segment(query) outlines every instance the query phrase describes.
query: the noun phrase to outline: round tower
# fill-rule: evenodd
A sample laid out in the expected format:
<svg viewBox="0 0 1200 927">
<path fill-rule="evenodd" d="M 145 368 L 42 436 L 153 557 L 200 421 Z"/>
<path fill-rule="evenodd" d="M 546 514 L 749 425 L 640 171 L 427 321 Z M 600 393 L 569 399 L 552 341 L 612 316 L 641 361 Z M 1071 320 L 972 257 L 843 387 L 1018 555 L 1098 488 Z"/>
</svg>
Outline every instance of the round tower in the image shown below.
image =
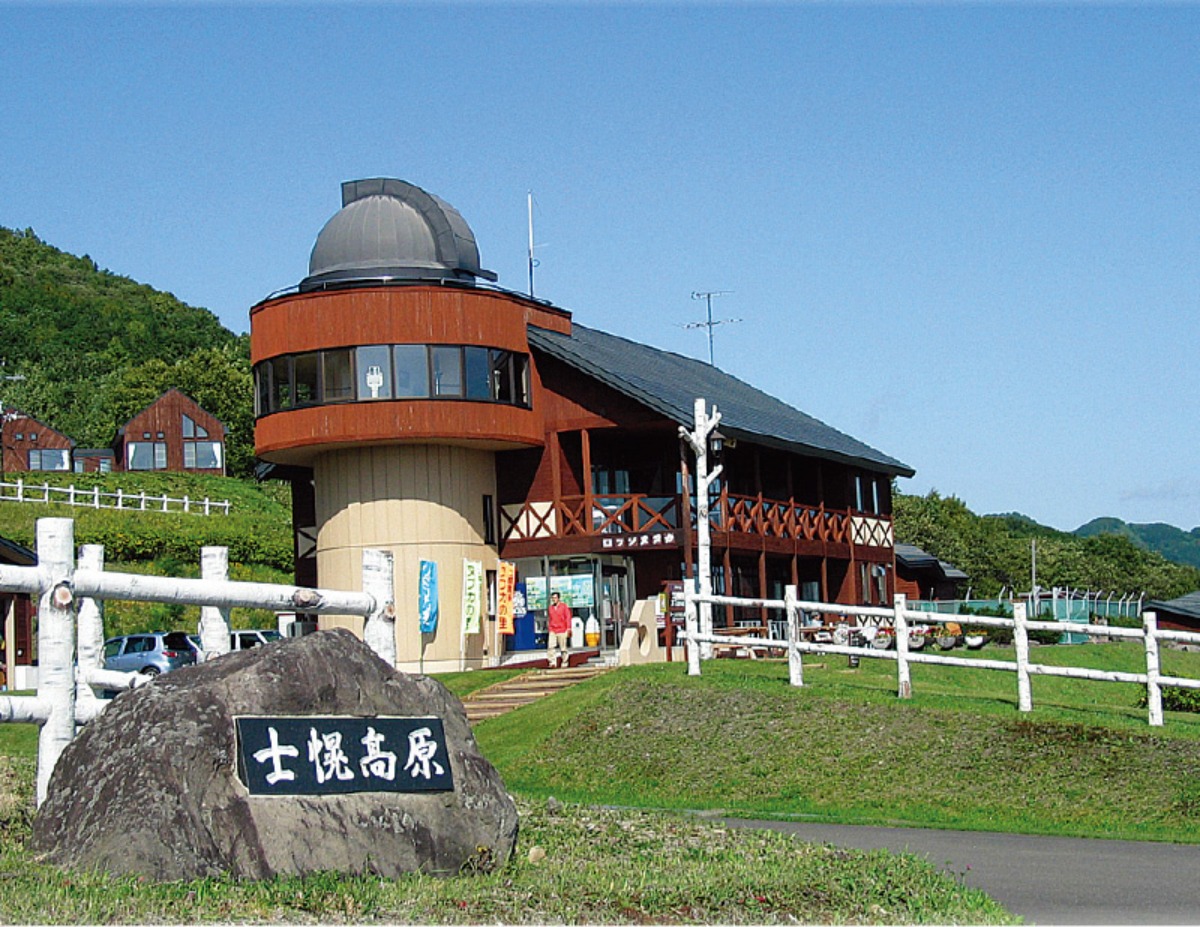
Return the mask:
<svg viewBox="0 0 1200 927">
<path fill-rule="evenodd" d="M 342 207 L 317 235 L 307 275 L 293 290 L 268 298 L 251 309 L 251 348 L 256 390 L 256 453 L 292 480 L 297 536 L 297 582 L 333 588 L 359 589 L 363 548 L 390 549 L 395 559 L 398 667 L 439 671 L 496 663 L 494 624 L 483 623 L 483 634 L 461 635 L 464 561 L 478 561 L 488 573 L 497 569 L 496 453 L 544 444 L 544 425 L 535 399 L 537 384 L 526 332 L 527 324 L 569 333 L 569 315 L 545 304 L 480 283 L 497 277 L 481 267 L 474 234 L 450 204 L 405 181 L 376 177 L 342 184 Z M 437 564 L 439 620 L 436 633 L 422 635 L 417 622 L 421 561 Z M 342 625 L 361 633 L 361 618 L 328 618 L 321 626 Z"/>
</svg>

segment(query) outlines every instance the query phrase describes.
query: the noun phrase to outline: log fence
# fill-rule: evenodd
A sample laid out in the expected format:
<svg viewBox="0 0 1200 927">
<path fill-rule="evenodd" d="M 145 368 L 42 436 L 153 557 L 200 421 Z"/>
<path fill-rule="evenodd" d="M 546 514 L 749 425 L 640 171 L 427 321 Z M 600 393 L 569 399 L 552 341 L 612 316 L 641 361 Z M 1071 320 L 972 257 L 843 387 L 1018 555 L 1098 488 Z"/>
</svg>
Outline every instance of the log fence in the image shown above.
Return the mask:
<svg viewBox="0 0 1200 927">
<path fill-rule="evenodd" d="M 368 549 L 363 552 L 363 592 L 354 592 L 227 580 L 227 551 L 223 548 L 204 548 L 201 553 L 202 575 L 199 579 L 150 576 L 103 571 L 103 547 L 84 544 L 76 566 L 74 554 L 74 521 L 63 518 L 44 518 L 37 521 L 37 567 L 0 565 L 0 592 L 25 593 L 38 598 L 37 624 L 39 668 L 36 696 L 0 696 L 0 722 L 34 723 L 40 725 L 36 782 L 38 806 L 44 801 L 53 767 L 79 726 L 95 718 L 108 704 L 96 696 L 95 689 L 129 689 L 150 682 L 150 676 L 103 670 L 103 601 L 113 599 L 201 606 L 200 633 L 205 656 L 211 658 L 229 650 L 229 608 L 238 607 L 305 613 L 365 616 L 364 642 L 392 667 L 396 664 L 393 558 L 389 552 Z"/>
</svg>

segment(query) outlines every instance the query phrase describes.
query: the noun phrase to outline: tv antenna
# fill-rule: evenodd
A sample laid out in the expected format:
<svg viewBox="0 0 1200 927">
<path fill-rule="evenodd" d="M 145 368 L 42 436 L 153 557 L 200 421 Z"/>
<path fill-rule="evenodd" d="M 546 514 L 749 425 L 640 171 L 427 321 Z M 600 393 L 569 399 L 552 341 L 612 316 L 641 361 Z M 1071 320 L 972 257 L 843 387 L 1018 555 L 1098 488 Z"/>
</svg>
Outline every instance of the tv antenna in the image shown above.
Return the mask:
<svg viewBox="0 0 1200 927">
<path fill-rule="evenodd" d="M 532 191 L 528 191 L 527 197 L 528 217 L 528 285 L 530 298 L 534 298 L 534 270 L 541 263 L 534 257 L 535 247 L 533 213 L 534 204 Z M 544 244 L 536 246 L 542 247 Z"/>
<path fill-rule="evenodd" d="M 741 318 L 714 320 L 712 316 L 712 302 L 713 298 L 729 295 L 734 291 L 694 291 L 691 295 L 692 300 L 699 300 L 703 299 L 706 303 L 706 321 L 684 324 L 684 329 L 707 328 L 709 351 L 709 363 L 714 367 L 713 328 L 721 324 L 735 323 L 742 322 Z"/>
</svg>

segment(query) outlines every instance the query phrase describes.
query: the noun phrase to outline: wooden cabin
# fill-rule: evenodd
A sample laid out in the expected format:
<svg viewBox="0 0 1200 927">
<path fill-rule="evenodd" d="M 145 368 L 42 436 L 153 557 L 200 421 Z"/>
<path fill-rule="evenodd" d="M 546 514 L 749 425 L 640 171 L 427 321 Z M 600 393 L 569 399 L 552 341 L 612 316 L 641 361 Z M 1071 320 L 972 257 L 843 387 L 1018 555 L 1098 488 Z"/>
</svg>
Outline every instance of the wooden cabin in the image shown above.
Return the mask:
<svg viewBox="0 0 1200 927">
<path fill-rule="evenodd" d="M 185 471 L 225 475 L 225 428 L 221 422 L 178 389 L 171 388 L 120 428 L 113 443 L 114 459 L 117 469 L 125 471 Z"/>
<path fill-rule="evenodd" d="M 75 442 L 59 431 L 21 412 L 13 410 L 0 418 L 0 435 L 3 448 L 3 469 L 5 473 L 16 473 L 34 471 L 70 472 L 72 468 L 72 453 Z"/>
</svg>

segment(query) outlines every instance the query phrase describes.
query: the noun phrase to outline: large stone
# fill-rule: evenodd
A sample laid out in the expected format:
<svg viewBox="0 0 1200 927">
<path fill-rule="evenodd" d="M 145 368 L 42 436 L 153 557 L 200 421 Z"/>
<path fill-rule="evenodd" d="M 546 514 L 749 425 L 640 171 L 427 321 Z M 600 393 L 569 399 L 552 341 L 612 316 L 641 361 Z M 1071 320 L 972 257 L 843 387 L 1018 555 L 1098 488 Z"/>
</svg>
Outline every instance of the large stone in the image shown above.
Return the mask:
<svg viewBox="0 0 1200 927">
<path fill-rule="evenodd" d="M 255 879 L 325 870 L 393 876 L 408 872 L 450 874 L 503 864 L 514 848 L 518 825 L 516 808 L 497 772 L 480 754 L 459 700 L 434 679 L 396 672 L 348 631 L 323 632 L 221 657 L 197 666 L 180 669 L 119 697 L 68 746 L 55 768 L 46 800 L 34 820 L 33 847 L 52 863 L 71 868 L 143 874 L 160 879 L 189 879 L 223 874 Z M 434 717 L 442 719 L 453 787 L 450 791 L 404 793 L 378 791 L 300 796 L 252 795 L 237 775 L 235 717 Z M 308 761 L 301 743 L 295 763 Z"/>
</svg>

